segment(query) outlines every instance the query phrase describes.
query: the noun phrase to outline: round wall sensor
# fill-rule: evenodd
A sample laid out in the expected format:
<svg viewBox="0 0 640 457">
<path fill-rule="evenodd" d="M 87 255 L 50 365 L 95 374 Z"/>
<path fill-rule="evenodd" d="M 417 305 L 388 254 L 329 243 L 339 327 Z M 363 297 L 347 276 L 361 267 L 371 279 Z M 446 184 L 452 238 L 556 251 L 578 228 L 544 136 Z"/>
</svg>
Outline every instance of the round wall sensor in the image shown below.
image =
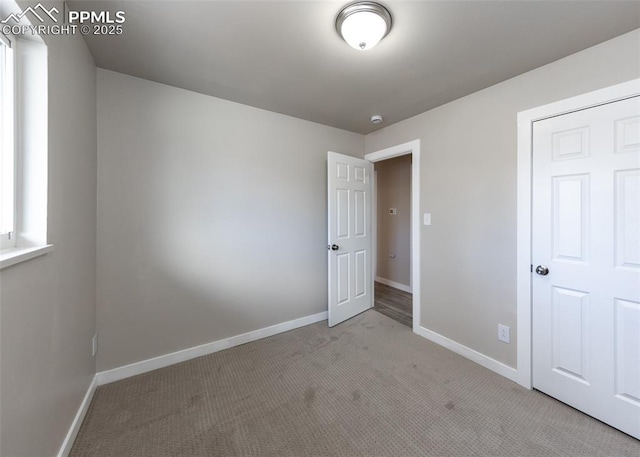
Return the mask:
<svg viewBox="0 0 640 457">
<path fill-rule="evenodd" d="M 373 115 L 371 118 L 371 122 L 374 124 L 379 124 L 383 121 L 383 117 L 380 115 Z"/>
</svg>

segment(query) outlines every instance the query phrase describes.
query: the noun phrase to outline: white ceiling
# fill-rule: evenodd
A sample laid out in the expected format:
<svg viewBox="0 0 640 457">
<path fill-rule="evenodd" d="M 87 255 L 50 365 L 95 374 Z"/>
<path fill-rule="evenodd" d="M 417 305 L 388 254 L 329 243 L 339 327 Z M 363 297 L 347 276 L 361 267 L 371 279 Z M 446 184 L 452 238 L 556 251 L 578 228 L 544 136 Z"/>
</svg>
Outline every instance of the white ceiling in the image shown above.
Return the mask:
<svg viewBox="0 0 640 457">
<path fill-rule="evenodd" d="M 86 41 L 100 67 L 364 134 L 412 116 L 640 27 L 640 1 L 397 1 L 383 0 L 393 16 L 393 30 L 376 48 L 362 53 L 351 48 L 339 38 L 334 28 L 335 16 L 348 1 L 152 1 L 97 1 L 68 1 L 72 9 L 126 11 L 123 36 L 86 36 Z M 373 114 L 382 114 L 386 120 L 376 127 L 369 122 Z"/>
</svg>

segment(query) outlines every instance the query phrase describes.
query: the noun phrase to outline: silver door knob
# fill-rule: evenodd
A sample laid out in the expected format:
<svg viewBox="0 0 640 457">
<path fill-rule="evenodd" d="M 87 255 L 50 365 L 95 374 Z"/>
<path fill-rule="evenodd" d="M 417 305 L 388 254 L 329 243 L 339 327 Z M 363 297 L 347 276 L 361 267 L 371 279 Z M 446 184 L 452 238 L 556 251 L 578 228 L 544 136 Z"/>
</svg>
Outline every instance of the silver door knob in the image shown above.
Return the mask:
<svg viewBox="0 0 640 457">
<path fill-rule="evenodd" d="M 536 267 L 535 271 L 538 275 L 542 275 L 543 276 L 548 275 L 549 271 L 548 267 L 547 267 L 543 265 L 540 265 Z"/>
</svg>

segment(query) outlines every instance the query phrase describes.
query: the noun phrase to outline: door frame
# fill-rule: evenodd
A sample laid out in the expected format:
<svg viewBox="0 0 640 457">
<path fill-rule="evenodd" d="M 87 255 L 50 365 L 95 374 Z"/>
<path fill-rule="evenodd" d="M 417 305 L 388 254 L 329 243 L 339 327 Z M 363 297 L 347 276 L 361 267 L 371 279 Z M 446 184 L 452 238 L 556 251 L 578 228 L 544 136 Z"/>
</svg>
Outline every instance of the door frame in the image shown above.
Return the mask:
<svg viewBox="0 0 640 457">
<path fill-rule="evenodd" d="M 528 389 L 532 389 L 532 353 L 533 349 L 532 338 L 532 199 L 533 122 L 622 100 L 640 95 L 640 78 L 629 81 L 517 113 L 517 263 L 516 267 L 517 287 L 517 382 Z"/>
<path fill-rule="evenodd" d="M 411 277 L 412 299 L 412 328 L 414 333 L 418 333 L 420 326 L 420 251 L 421 247 L 420 236 L 420 139 L 411 141 L 364 155 L 364 159 L 373 163 L 405 155 L 412 154 L 411 189 L 411 235 L 412 239 L 411 254 Z M 373 217 L 378 213 L 374 207 L 372 211 L 373 243 L 373 262 L 377 261 L 377 219 Z M 374 275 L 372 275 L 370 287 L 374 288 Z M 375 267 L 372 262 L 372 268 Z"/>
</svg>

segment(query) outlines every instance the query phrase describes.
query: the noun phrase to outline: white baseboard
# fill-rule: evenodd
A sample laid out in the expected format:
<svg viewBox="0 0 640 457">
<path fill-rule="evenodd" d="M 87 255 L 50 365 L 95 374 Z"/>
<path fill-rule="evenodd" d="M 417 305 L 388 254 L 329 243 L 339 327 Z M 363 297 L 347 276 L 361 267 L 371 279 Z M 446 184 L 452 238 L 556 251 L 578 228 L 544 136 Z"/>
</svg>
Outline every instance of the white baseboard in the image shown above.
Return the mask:
<svg viewBox="0 0 640 457">
<path fill-rule="evenodd" d="M 67 457 L 81 426 L 97 387 L 105 384 L 209 354 L 308 325 L 328 319 L 326 311 L 228 338 L 168 354 L 109 370 L 97 373 L 89 386 L 82 402 L 59 451 L 57 457 Z M 418 326 L 415 333 L 464 357 L 469 359 L 517 383 L 519 382 L 517 370 L 426 328 Z"/>
<path fill-rule="evenodd" d="M 59 457 L 68 457 L 76 437 L 79 431 L 93 397 L 96 389 L 96 378 L 94 377 L 91 382 L 86 393 L 66 436 L 60 449 L 57 455 Z"/>
<path fill-rule="evenodd" d="M 228 338 L 156 357 L 105 371 L 96 374 L 96 382 L 98 386 L 106 384 L 140 374 L 213 353 L 284 332 L 325 320 L 329 314 L 325 311 L 313 315 L 307 316 Z"/>
<path fill-rule="evenodd" d="M 415 332 L 419 335 L 458 354 L 475 362 L 484 367 L 519 384 L 519 378 L 517 370 L 505 364 L 467 347 L 459 343 L 423 327 L 419 326 Z"/>
<path fill-rule="evenodd" d="M 400 290 L 408 293 L 412 293 L 412 288 L 409 286 L 377 276 L 376 275 L 375 280 L 375 281 L 380 283 Z"/>
</svg>

